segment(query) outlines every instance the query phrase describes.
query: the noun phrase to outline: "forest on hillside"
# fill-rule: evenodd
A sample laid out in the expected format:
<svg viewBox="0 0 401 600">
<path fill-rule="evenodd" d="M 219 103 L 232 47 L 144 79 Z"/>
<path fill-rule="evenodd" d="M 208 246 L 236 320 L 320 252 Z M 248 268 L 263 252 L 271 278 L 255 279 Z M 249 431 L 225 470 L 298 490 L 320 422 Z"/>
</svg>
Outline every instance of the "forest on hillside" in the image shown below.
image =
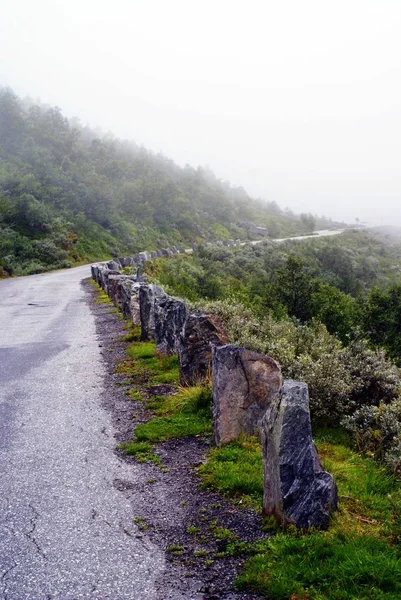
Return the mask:
<svg viewBox="0 0 401 600">
<path fill-rule="evenodd" d="M 117 139 L 112 134 L 102 134 L 80 124 L 78 119 L 68 120 L 59 108 L 42 105 L 28 99 L 22 100 L 10 89 L 0 87 L 0 269 L 3 274 L 28 274 L 88 261 L 153 249 L 171 244 L 198 243 L 206 240 L 253 239 L 252 225 L 267 227 L 271 236 L 277 237 L 309 232 L 314 229 L 333 225 L 329 220 L 316 218 L 309 214 L 298 215 L 280 209 L 276 203 L 251 199 L 245 191 L 220 180 L 207 168 L 180 167 L 171 160 L 130 142 Z"/>
</svg>

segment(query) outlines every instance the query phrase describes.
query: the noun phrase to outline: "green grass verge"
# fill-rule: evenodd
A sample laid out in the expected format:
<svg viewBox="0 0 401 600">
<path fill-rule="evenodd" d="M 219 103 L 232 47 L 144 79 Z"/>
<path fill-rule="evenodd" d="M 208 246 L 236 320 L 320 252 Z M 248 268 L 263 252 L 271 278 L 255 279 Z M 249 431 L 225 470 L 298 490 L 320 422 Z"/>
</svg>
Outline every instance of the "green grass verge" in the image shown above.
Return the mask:
<svg viewBox="0 0 401 600">
<path fill-rule="evenodd" d="M 90 278 L 90 282 L 94 287 L 97 293 L 96 302 L 98 304 L 108 304 L 112 306 L 114 306 L 113 305 L 107 294 L 102 289 L 93 278 Z"/>
<path fill-rule="evenodd" d="M 263 491 L 263 476 L 261 446 L 260 441 L 257 437 L 248 438 L 244 437 L 220 448 L 215 448 L 209 452 L 207 462 L 198 469 L 205 487 L 217 490 L 225 496 L 247 507 L 251 507 L 257 510 L 261 510 Z"/>
<path fill-rule="evenodd" d="M 156 464 L 161 465 L 161 460 L 159 456 L 154 453 L 154 449 L 152 445 L 146 442 L 126 442 L 122 444 L 117 448 L 124 450 L 127 455 L 135 456 L 139 462 L 153 462 Z"/>
<path fill-rule="evenodd" d="M 328 532 L 311 531 L 302 533 L 291 526 L 274 536 L 251 545 L 239 541 L 228 544 L 226 554 L 250 556 L 236 584 L 241 588 L 252 589 L 275 600 L 394 600 L 401 597 L 401 495 L 399 483 L 374 461 L 360 456 L 351 448 L 347 438 L 342 432 L 317 432 L 316 442 L 324 467 L 334 475 L 339 489 L 339 509 Z M 244 438 L 226 446 L 212 450 L 207 464 L 200 467 L 199 471 L 205 484 L 242 503 L 260 509 L 262 501 L 262 458 L 259 440 L 255 438 Z M 271 520 L 266 520 L 266 525 L 271 527 Z"/>
<path fill-rule="evenodd" d="M 135 342 L 126 350 L 130 360 L 124 362 L 125 368 L 133 377 L 139 377 L 147 379 L 152 385 L 163 384 L 167 384 L 178 385 L 179 375 L 178 359 L 177 355 L 169 356 L 158 356 L 156 353 L 156 345 L 154 341 L 148 342 Z"/>
<path fill-rule="evenodd" d="M 175 394 L 166 396 L 154 396 L 147 403 L 147 408 L 154 412 L 154 416 L 146 423 L 137 426 L 134 433 L 134 440 L 124 445 L 124 449 L 127 453 L 134 454 L 140 459 L 146 460 L 151 448 L 148 444 L 164 441 L 168 439 L 207 434 L 212 430 L 210 415 L 211 397 L 210 386 L 197 386 L 190 388 L 180 388 Z M 118 371 L 130 377 L 134 382 L 140 380 L 145 385 L 178 384 L 179 373 L 177 356 L 157 356 L 155 342 L 135 342 L 128 347 L 127 352 L 129 358 L 118 365 Z M 146 401 L 143 393 L 135 389 L 130 394 L 133 399 Z"/>
<path fill-rule="evenodd" d="M 321 600 L 394 600 L 401 597 L 401 559 L 399 549 L 390 546 L 385 542 L 373 536 L 360 536 L 344 539 L 332 534 L 313 534 L 296 537 L 280 533 L 259 544 L 259 552 L 249 559 L 243 573 L 237 580 L 237 585 L 241 588 L 251 588 L 274 599 Z"/>
<path fill-rule="evenodd" d="M 150 401 L 148 405 L 158 415 L 149 421 L 136 427 L 135 432 L 135 439 L 142 441 L 158 442 L 173 438 L 179 438 L 191 436 L 208 434 L 212 432 L 210 414 L 211 393 L 210 388 L 198 386 L 191 388 L 182 388 L 178 393 L 166 397 L 158 396 Z"/>
</svg>

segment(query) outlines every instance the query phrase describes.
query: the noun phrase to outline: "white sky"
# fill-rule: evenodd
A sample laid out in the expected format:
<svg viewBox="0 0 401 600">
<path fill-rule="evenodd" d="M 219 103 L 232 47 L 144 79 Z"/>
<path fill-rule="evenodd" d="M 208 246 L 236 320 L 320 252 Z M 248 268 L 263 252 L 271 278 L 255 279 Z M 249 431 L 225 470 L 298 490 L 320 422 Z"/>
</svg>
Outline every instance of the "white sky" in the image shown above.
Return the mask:
<svg viewBox="0 0 401 600">
<path fill-rule="evenodd" d="M 21 96 L 27 95 L 61 107 L 66 116 L 79 116 L 81 121 L 143 144 L 155 152 L 161 151 L 180 164 L 209 165 L 219 177 L 245 187 L 252 195 L 271 199 L 298 212 L 306 211 L 352 221 L 356 218 L 401 225 L 401 0 L 79 0 L 0 0 L 0 83 L 11 87 Z"/>
</svg>

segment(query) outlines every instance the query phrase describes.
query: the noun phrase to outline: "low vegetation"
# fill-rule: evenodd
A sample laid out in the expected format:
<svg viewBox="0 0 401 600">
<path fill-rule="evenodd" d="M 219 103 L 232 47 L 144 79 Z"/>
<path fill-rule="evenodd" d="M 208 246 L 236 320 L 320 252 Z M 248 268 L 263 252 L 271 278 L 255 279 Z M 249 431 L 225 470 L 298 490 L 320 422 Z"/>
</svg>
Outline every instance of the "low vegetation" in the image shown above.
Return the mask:
<svg viewBox="0 0 401 600">
<path fill-rule="evenodd" d="M 198 386 L 187 388 L 178 388 L 178 356 L 157 356 L 155 342 L 135 342 L 128 347 L 127 352 L 129 359 L 124 361 L 116 369 L 127 376 L 131 382 L 136 383 L 140 382 L 140 387 L 146 385 L 151 390 L 155 385 L 158 390 L 160 385 L 177 386 L 171 395 L 154 395 L 142 391 L 136 386 L 130 392 L 132 399 L 142 401 L 153 416 L 148 422 L 136 426 L 133 441 L 120 446 L 127 454 L 136 455 L 140 461 L 150 460 L 157 463 L 158 459 L 153 452 L 153 444 L 173 438 L 180 438 L 194 435 L 198 436 L 211 433 L 210 409 L 211 405 L 211 391 L 210 386 Z"/>
<path fill-rule="evenodd" d="M 147 274 L 174 294 L 184 296 L 193 307 L 211 312 L 219 317 L 232 343 L 269 355 L 280 364 L 284 377 L 306 381 L 309 389 L 311 417 L 314 427 L 329 425 L 348 430 L 360 451 L 372 454 L 396 474 L 401 474 L 401 410 L 400 403 L 401 381 L 400 365 L 401 297 L 401 239 L 366 231 L 352 231 L 333 238 L 275 244 L 268 242 L 261 245 L 241 248 L 203 247 L 193 256 L 178 256 L 168 261 L 156 260 L 147 265 Z"/>
</svg>

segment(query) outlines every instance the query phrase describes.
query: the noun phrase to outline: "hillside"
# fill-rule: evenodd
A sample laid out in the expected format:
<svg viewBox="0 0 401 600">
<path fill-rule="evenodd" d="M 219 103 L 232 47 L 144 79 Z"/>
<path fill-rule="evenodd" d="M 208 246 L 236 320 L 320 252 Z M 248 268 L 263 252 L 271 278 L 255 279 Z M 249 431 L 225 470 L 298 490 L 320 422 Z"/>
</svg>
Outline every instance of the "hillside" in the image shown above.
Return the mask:
<svg viewBox="0 0 401 600">
<path fill-rule="evenodd" d="M 334 225 L 328 220 L 281 210 L 276 203 L 251 199 L 244 190 L 219 181 L 209 169 L 177 166 L 172 160 L 129 142 L 116 139 L 111 134 L 103 135 L 81 125 L 77 119 L 69 121 L 57 107 L 49 107 L 18 98 L 11 89 L 0 88 L 0 273 L 5 275 L 34 273 L 97 259 L 175 244 L 234 238 L 255 239 L 255 226 L 267 227 L 272 237 L 288 236 Z"/>
</svg>

